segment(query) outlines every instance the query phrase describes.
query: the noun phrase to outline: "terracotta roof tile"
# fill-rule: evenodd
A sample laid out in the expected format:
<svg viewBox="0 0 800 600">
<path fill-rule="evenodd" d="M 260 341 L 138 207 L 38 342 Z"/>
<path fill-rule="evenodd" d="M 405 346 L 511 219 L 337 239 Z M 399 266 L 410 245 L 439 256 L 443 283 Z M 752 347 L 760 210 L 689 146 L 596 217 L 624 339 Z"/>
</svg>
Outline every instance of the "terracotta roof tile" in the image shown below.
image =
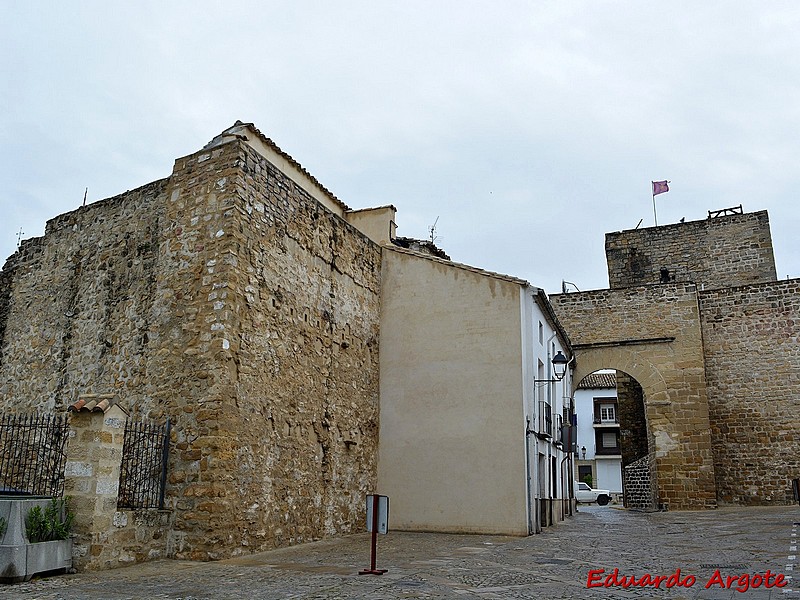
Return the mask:
<svg viewBox="0 0 800 600">
<path fill-rule="evenodd" d="M 616 373 L 593 373 L 583 378 L 579 384 L 577 389 L 593 389 L 616 388 Z"/>
<path fill-rule="evenodd" d="M 450 261 L 450 256 L 445 253 L 442 249 L 438 247 L 432 242 L 425 240 L 420 240 L 408 237 L 396 237 L 391 240 L 393 244 L 402 248 L 408 249 L 425 254 L 429 254 L 445 260 Z"/>
<path fill-rule="evenodd" d="M 67 408 L 69 412 L 101 412 L 105 413 L 114 406 L 118 405 L 116 395 L 112 394 L 85 394 L 80 396 L 78 400 Z"/>
</svg>

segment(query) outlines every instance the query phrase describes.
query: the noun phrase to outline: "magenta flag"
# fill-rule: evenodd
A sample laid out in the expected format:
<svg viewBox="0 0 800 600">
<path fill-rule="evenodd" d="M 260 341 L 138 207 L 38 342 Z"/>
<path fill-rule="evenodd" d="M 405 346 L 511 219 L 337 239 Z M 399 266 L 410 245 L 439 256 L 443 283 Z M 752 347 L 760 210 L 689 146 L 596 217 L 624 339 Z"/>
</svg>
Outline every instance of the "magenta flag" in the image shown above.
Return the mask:
<svg viewBox="0 0 800 600">
<path fill-rule="evenodd" d="M 671 182 L 665 180 L 665 181 L 652 181 L 653 196 L 670 191 L 668 185 Z"/>
</svg>

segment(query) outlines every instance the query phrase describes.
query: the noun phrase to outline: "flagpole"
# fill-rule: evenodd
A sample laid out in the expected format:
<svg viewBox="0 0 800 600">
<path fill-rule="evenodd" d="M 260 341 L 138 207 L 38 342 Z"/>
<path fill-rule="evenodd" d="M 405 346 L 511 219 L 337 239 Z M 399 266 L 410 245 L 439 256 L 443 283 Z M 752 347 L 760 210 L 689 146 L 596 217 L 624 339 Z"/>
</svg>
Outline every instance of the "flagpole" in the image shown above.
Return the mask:
<svg viewBox="0 0 800 600">
<path fill-rule="evenodd" d="M 654 214 L 655 226 L 657 227 L 658 226 L 657 219 L 656 204 L 655 199 L 655 187 L 654 182 L 651 181 L 651 189 L 653 202 Z"/>
</svg>

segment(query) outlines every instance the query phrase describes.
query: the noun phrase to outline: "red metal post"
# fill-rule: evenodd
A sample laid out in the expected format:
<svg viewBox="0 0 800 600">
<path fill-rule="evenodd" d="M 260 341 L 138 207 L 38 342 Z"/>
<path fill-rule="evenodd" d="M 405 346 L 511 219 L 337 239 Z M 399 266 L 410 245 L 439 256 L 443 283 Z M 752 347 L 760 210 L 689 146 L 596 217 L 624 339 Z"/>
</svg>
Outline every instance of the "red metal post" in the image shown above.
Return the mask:
<svg viewBox="0 0 800 600">
<path fill-rule="evenodd" d="M 379 496 L 374 493 L 372 501 L 371 554 L 370 569 L 361 570 L 358 574 L 368 574 L 381 575 L 388 571 L 385 569 L 377 569 L 376 566 L 377 544 L 378 522 L 378 516 Z"/>
</svg>

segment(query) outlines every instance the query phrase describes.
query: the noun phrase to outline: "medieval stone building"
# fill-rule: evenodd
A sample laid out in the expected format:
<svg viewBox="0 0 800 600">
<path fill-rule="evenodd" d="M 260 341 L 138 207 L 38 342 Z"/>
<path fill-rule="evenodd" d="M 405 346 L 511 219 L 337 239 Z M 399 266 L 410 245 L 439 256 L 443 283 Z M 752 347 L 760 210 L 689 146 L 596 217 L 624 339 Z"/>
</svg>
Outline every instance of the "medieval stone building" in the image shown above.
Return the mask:
<svg viewBox="0 0 800 600">
<path fill-rule="evenodd" d="M 395 524 L 410 528 L 526 534 L 565 518 L 571 478 L 560 436 L 563 392 L 539 382 L 557 351 L 570 355 L 568 339 L 543 291 L 520 280 L 452 262 L 434 245 L 395 236 L 394 206 L 352 211 L 252 125 L 236 123 L 195 154 L 177 159 L 170 177 L 50 219 L 43 237 L 26 241 L 4 266 L 0 282 L 0 405 L 6 412 L 71 413 L 73 426 L 66 454 L 66 492 L 76 498 L 78 568 L 102 568 L 159 557 L 214 559 L 363 529 L 365 497 L 380 483 L 392 493 Z M 117 490 L 123 422 L 145 419 L 159 423 L 169 418 L 172 428 L 164 510 L 121 510 Z M 378 446 L 380 401 L 390 408 L 382 436 L 384 448 Z M 475 464 L 508 465 L 508 469 L 475 469 Z M 423 465 L 436 487 L 418 476 Z M 492 510 L 500 500 L 510 504 L 507 511 Z"/>
<path fill-rule="evenodd" d="M 204 560 L 351 531 L 360 526 L 365 494 L 375 486 L 378 424 L 378 345 L 381 248 L 347 221 L 350 210 L 254 128 L 238 123 L 197 153 L 178 159 L 170 177 L 51 219 L 42 238 L 27 240 L 5 265 L 0 282 L 0 397 L 4 410 L 65 412 L 80 397 L 99 394 L 111 397 L 134 419 L 173 420 L 167 503 L 173 519 L 146 533 L 143 522 L 134 539 L 119 537 L 114 527 L 86 543 L 110 566 L 135 545 L 136 560 L 148 556 L 148 548 L 160 548 L 155 554 Z"/>
<path fill-rule="evenodd" d="M 571 337 L 577 358 L 575 381 L 600 368 L 617 368 L 621 382 L 620 405 L 627 495 L 636 505 L 675 508 L 705 508 L 721 503 L 748 504 L 782 504 L 792 501 L 792 479 L 800 477 L 800 287 L 800 280 L 777 281 L 767 212 L 742 214 L 740 209 L 710 213 L 706 220 L 606 234 L 606 248 L 610 289 L 558 295 L 551 298 Z"/>
<path fill-rule="evenodd" d="M 519 279 L 453 263 L 437 248 L 395 236 L 394 206 L 353 211 L 253 126 L 237 122 L 198 152 L 176 160 L 170 177 L 50 219 L 43 237 L 24 241 L 0 272 L 0 406 L 6 412 L 74 412 L 76 421 L 67 455 L 67 492 L 79 497 L 77 522 L 92 524 L 77 533 L 81 567 L 101 568 L 159 557 L 214 559 L 363 529 L 365 495 L 380 484 L 392 490 L 398 522 L 407 528 L 525 534 L 550 525 L 570 512 L 570 446 L 571 392 L 582 377 L 600 368 L 618 369 L 617 380 L 632 382 L 620 394 L 623 434 L 633 441 L 629 471 L 642 473 L 643 502 L 678 508 L 713 507 L 719 502 L 786 503 L 789 477 L 798 477 L 799 282 L 776 282 L 766 214 L 725 216 L 705 221 L 608 235 L 610 290 L 556 296 L 556 312 L 544 292 Z M 119 513 L 114 466 L 121 420 L 172 421 L 165 510 Z M 575 376 L 554 380 L 550 362 L 557 354 L 574 360 Z"/>
</svg>

